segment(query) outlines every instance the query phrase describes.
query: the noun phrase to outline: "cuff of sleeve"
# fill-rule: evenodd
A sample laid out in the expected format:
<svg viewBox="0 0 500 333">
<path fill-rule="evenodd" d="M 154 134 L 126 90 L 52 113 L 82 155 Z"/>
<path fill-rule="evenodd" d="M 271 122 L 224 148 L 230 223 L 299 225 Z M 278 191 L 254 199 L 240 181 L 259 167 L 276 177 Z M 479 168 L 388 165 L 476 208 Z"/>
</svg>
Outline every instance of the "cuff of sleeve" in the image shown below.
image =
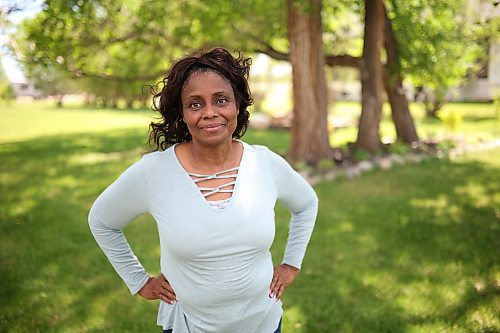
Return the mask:
<svg viewBox="0 0 500 333">
<path fill-rule="evenodd" d="M 301 268 L 301 263 L 291 261 L 284 259 L 282 262 L 282 264 L 285 264 L 296 268 L 300 270 Z"/>
<path fill-rule="evenodd" d="M 148 274 L 145 274 L 140 283 L 138 283 L 133 286 L 129 286 L 129 289 L 132 295 L 134 295 L 138 293 L 144 286 L 148 281 L 150 277 Z"/>
</svg>

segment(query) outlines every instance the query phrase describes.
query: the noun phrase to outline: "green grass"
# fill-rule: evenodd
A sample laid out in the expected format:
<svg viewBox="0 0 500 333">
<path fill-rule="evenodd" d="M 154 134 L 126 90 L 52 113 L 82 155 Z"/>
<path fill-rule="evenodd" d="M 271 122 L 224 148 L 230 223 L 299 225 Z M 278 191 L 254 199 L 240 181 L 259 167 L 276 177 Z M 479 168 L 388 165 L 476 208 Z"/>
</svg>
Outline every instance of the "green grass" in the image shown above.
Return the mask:
<svg viewBox="0 0 500 333">
<path fill-rule="evenodd" d="M 107 131 L 115 129 L 134 128 L 142 128 L 147 132 L 148 126 L 155 116 L 152 111 L 142 110 L 117 110 L 87 108 L 76 106 L 60 109 L 54 108 L 53 103 L 13 103 L 9 106 L 3 105 L 0 106 L 0 114 L 3 120 L 0 124 L 0 142 L 11 142 L 28 140 L 46 136 L 66 134 L 97 132 Z"/>
<path fill-rule="evenodd" d="M 458 140 L 473 143 L 491 140 L 500 136 L 500 111 L 496 110 L 493 103 L 451 103 L 445 104 L 442 110 L 444 112 L 453 111 L 463 118 L 463 122 L 454 130 L 445 127 L 440 119 L 426 118 L 424 110 L 421 104 L 415 103 L 411 103 L 410 109 L 415 122 L 417 132 L 421 139 L 427 140 L 432 139 L 454 138 Z M 356 126 L 361 112 L 361 107 L 359 103 L 347 102 L 336 102 L 330 108 L 330 116 L 334 118 L 339 118 L 351 125 L 350 127 L 333 129 L 330 141 L 333 146 L 339 146 L 349 142 L 356 142 L 357 130 Z M 383 142 L 393 142 L 396 138 L 396 132 L 391 118 L 389 105 L 384 103 L 383 115 L 380 127 L 380 133 Z"/>
<path fill-rule="evenodd" d="M 284 332 L 494 332 L 500 330 L 500 264 L 498 259 L 500 232 L 500 149 L 458 156 L 455 160 L 428 159 L 421 164 L 395 167 L 390 171 L 372 171 L 352 180 L 342 178 L 316 185 L 320 206 L 317 223 L 301 273 L 284 296 Z M 144 145 L 149 115 L 144 111 L 69 110 L 41 109 L 34 106 L 31 110 L 19 109 L 27 118 L 1 110 L 0 162 L 0 332 L 159 332 L 156 322 L 157 302 L 149 302 L 130 295 L 103 255 L 90 234 L 86 219 L 89 208 L 96 196 L 145 150 Z M 155 223 L 145 215 L 125 229 L 127 238 L 144 265 L 152 273 L 158 272 L 159 246 Z M 280 152 L 287 151 L 289 135 L 283 131 L 249 131 L 244 139 L 251 143 L 265 144 Z M 276 262 L 281 258 L 287 235 L 287 212 L 278 206 L 276 239 L 272 251 Z M 69 119 L 69 114 L 79 119 L 73 133 L 55 119 Z M 3 128 L 14 129 L 23 135 L 4 135 Z M 32 122 L 44 127 L 44 131 L 33 134 Z M 120 119 L 136 118 L 123 127 Z M 97 119 L 111 127 L 95 125 Z"/>
</svg>

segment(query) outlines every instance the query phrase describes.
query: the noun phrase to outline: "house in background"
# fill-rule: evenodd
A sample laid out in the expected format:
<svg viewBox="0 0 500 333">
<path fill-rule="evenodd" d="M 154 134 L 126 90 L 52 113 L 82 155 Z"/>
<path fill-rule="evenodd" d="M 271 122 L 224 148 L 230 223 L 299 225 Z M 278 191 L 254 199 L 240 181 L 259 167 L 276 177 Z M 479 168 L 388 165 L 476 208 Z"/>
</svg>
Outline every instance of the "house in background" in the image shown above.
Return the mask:
<svg viewBox="0 0 500 333">
<path fill-rule="evenodd" d="M 45 97 L 43 93 L 35 88 L 34 84 L 27 82 L 22 82 L 14 83 L 16 82 L 11 82 L 11 86 L 13 90 L 15 96 L 19 99 L 40 99 Z"/>
<path fill-rule="evenodd" d="M 488 62 L 487 66 L 479 77 L 473 80 L 467 81 L 455 88 L 450 92 L 451 100 L 456 101 L 489 101 L 500 97 L 500 38 L 494 35 L 489 42 L 489 47 Z M 496 0 L 491 2 L 486 1 L 470 0 L 468 9 L 473 11 L 482 20 L 492 20 L 500 17 L 500 1 Z"/>
<path fill-rule="evenodd" d="M 459 86 L 452 88 L 449 94 L 451 101 L 477 101 L 484 102 L 491 101 L 496 97 L 497 99 L 500 95 L 500 42 L 495 41 L 490 43 L 490 49 L 488 63 L 488 68 L 486 76 L 465 82 Z"/>
</svg>

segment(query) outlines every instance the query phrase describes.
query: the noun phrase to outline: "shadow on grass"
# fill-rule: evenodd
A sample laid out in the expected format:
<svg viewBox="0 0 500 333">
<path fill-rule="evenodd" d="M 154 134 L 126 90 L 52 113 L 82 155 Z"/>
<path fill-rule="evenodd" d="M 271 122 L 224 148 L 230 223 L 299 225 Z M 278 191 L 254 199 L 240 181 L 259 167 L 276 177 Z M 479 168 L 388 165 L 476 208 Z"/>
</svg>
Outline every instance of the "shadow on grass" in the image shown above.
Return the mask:
<svg viewBox="0 0 500 333">
<path fill-rule="evenodd" d="M 470 115 L 463 117 L 463 119 L 466 122 L 477 122 L 490 121 L 492 120 L 499 119 L 493 116 L 491 117 L 481 116 L 477 116 Z"/>
<path fill-rule="evenodd" d="M 294 322 L 287 323 L 289 331 L 312 332 L 388 332 L 401 332 L 419 328 L 428 331 L 454 330 L 477 331 L 497 331 L 500 327 L 497 315 L 499 308 L 498 254 L 500 236 L 499 213 L 499 170 L 480 163 L 455 163 L 448 161 L 431 160 L 417 166 L 412 165 L 385 172 L 376 172 L 365 175 L 353 181 L 339 180 L 332 183 L 322 183 L 317 188 L 320 199 L 320 211 L 316 227 L 298 284 L 290 289 L 284 301 L 292 307 L 297 304 L 307 322 L 301 325 Z M 280 213 L 279 220 L 286 220 Z M 304 328 L 298 331 L 295 326 Z"/>
<path fill-rule="evenodd" d="M 489 314 L 498 308 L 498 262 L 497 258 L 499 233 L 498 214 L 498 170 L 479 163 L 456 163 L 432 160 L 418 166 L 408 166 L 385 172 L 372 172 L 353 181 L 341 180 L 320 184 L 317 189 L 321 204 L 317 224 L 301 274 L 285 295 L 284 331 L 289 332 L 403 332 L 415 327 L 427 328 L 476 330 L 500 327 L 497 322 L 484 317 L 483 324 L 474 321 L 478 312 Z M 89 232 L 86 219 L 89 207 L 96 196 L 132 163 L 139 158 L 145 138 L 143 131 L 123 130 L 109 133 L 47 138 L 21 143 L 0 145 L 0 235 L 0 300 L 0 332 L 120 332 L 155 331 L 157 303 L 131 297 L 100 251 Z M 159 246 L 154 223 L 150 217 L 142 217 L 126 229 L 127 237 L 144 265 L 152 274 L 158 271 Z M 286 152 L 287 134 L 251 130 L 245 140 L 268 145 L 277 151 Z M 287 213 L 279 207 L 277 217 L 277 234 L 273 252 L 276 262 L 280 261 L 287 234 Z"/>
<path fill-rule="evenodd" d="M 124 310 L 124 299 L 130 298 L 124 285 L 115 278 L 114 273 L 92 238 L 87 225 L 88 210 L 95 197 L 129 165 L 140 158 L 141 144 L 146 140 L 143 131 L 123 130 L 105 134 L 71 135 L 45 138 L 20 143 L 0 145 L 1 166 L 0 217 L 1 247 L 0 264 L 2 310 L 0 316 L 0 331 L 25 332 L 34 330 L 43 332 L 62 331 L 118 331 L 142 325 L 146 331 L 154 327 L 154 304 L 143 304 L 136 309 L 131 306 Z M 146 320 L 133 321 L 123 324 L 120 320 L 136 311 L 140 311 L 134 318 L 145 316 Z M 147 223 L 139 229 L 151 231 L 149 241 L 155 234 L 153 223 Z M 157 250 L 157 243 L 148 245 Z M 154 262 L 146 258 L 145 264 Z"/>
</svg>

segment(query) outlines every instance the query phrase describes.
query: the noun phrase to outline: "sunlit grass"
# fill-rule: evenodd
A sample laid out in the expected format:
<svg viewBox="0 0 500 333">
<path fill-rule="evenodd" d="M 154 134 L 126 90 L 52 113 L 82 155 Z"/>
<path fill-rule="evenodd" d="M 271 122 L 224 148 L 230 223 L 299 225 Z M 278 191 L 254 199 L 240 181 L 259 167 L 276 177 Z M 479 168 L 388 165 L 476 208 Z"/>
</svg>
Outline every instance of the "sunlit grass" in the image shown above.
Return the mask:
<svg viewBox="0 0 500 333">
<path fill-rule="evenodd" d="M 425 117 L 425 113 L 422 105 L 418 103 L 411 103 L 410 108 L 419 137 L 425 140 L 440 140 L 448 138 L 473 143 L 491 140 L 500 136 L 500 115 L 492 103 L 446 103 L 442 109 L 443 112 L 453 111 L 457 113 L 463 120 L 456 129 L 450 129 L 443 126 L 443 122 L 438 119 Z M 357 137 L 357 124 L 361 111 L 361 107 L 360 103 L 348 102 L 338 102 L 332 104 L 330 108 L 330 116 L 334 119 L 340 119 L 340 123 L 345 124 L 347 127 L 333 128 L 330 141 L 333 146 L 340 146 L 348 142 L 355 142 Z M 380 134 L 383 142 L 393 142 L 396 138 L 396 133 L 394 125 L 391 118 L 391 114 L 389 104 L 384 104 L 382 120 L 380 126 Z"/>
<path fill-rule="evenodd" d="M 48 103 L 44 102 L 37 103 L 14 103 L 0 106 L 0 116 L 4 120 L 0 122 L 0 142 L 12 142 L 32 139 L 49 135 L 56 135 L 77 133 L 100 132 L 123 128 L 142 128 L 146 132 L 149 124 L 153 119 L 153 112 L 145 110 L 116 110 L 87 108 L 79 106 L 75 106 L 68 108 L 59 109 Z"/>
</svg>

